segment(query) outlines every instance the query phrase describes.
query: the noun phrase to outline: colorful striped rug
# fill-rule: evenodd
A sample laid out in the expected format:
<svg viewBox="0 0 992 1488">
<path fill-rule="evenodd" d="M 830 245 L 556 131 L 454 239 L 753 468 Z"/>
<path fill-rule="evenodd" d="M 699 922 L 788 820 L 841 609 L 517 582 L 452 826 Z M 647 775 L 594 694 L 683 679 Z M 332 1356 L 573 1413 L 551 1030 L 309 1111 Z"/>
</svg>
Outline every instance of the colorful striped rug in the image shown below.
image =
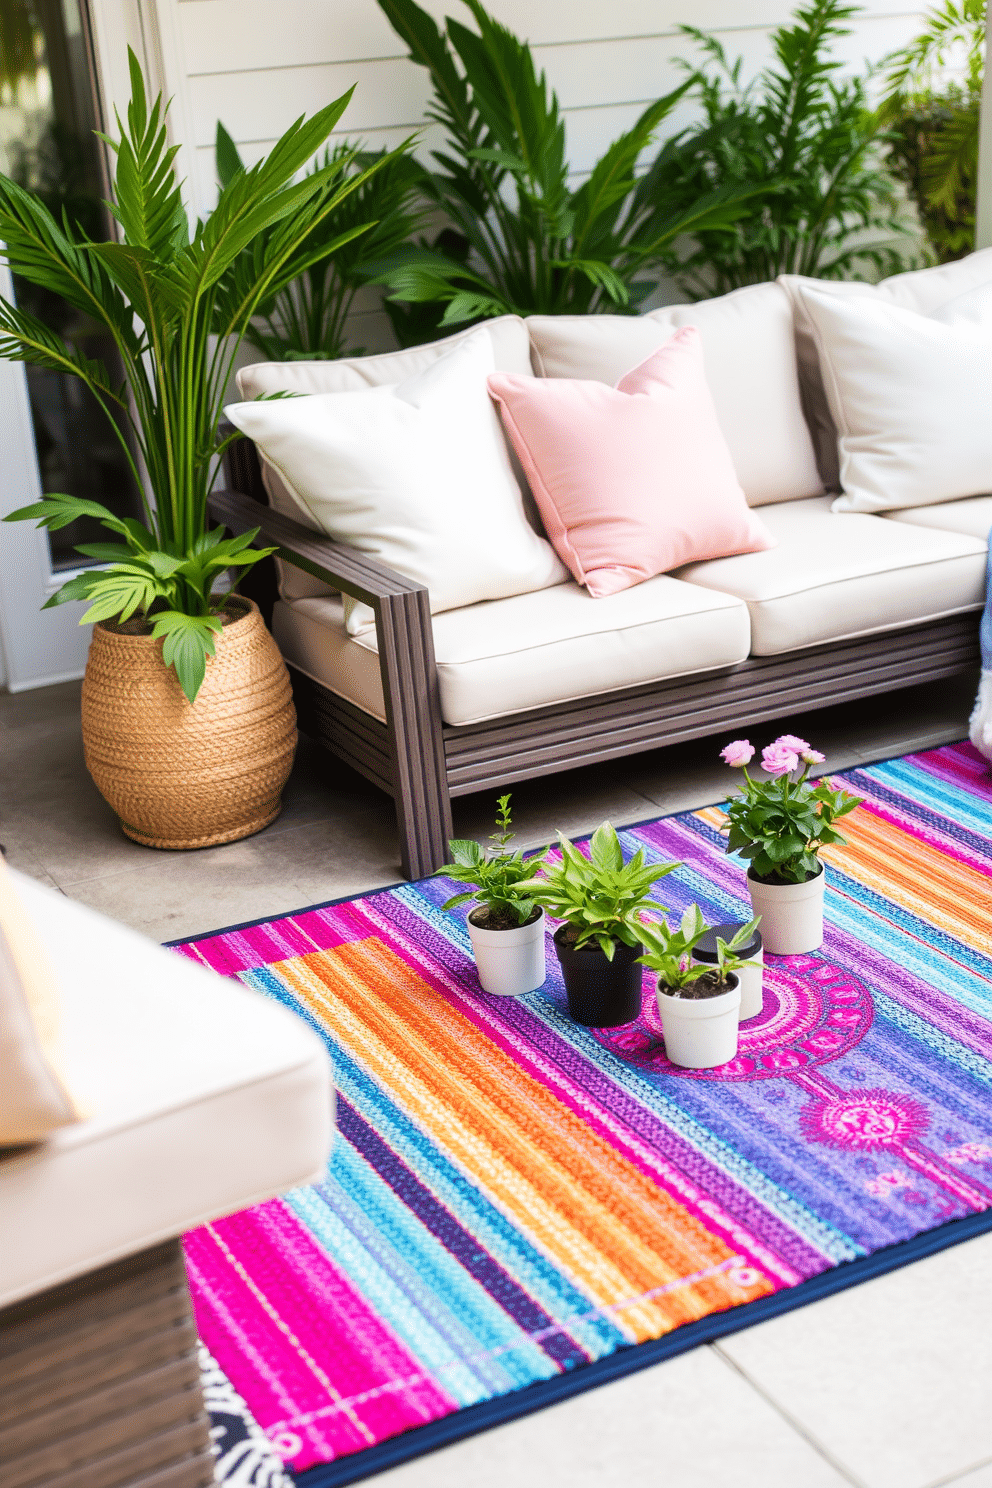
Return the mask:
<svg viewBox="0 0 992 1488">
<path fill-rule="evenodd" d="M 827 936 L 821 952 L 767 962 L 765 1012 L 743 1030 L 737 1060 L 713 1071 L 685 1072 L 667 1062 L 652 995 L 636 1025 L 603 1032 L 571 1024 L 553 952 L 544 989 L 522 1000 L 490 998 L 479 991 L 462 918 L 438 910 L 451 890 L 446 880 L 426 880 L 190 941 L 181 950 L 298 1011 L 325 1037 L 337 1076 L 339 1133 L 325 1181 L 189 1233 L 185 1248 L 202 1339 L 287 1464 L 309 1488 L 347 1482 L 465 1433 L 521 1413 L 975 1234 L 992 1222 L 992 781 L 986 763 L 965 743 L 836 776 L 866 800 L 844 827 L 851 845 L 828 853 Z M 694 898 L 714 922 L 748 917 L 743 865 L 725 856 L 717 807 L 637 826 L 620 834 L 625 849 L 685 865 L 658 885 L 663 902 L 679 910 Z"/>
</svg>

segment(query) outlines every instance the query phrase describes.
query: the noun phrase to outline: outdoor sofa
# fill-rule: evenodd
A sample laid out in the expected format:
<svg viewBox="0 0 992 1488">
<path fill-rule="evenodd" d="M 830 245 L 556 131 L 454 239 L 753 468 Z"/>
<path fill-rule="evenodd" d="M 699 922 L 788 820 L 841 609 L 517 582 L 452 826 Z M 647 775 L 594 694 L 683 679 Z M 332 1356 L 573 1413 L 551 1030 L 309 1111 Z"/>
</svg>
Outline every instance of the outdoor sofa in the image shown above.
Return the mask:
<svg viewBox="0 0 992 1488">
<path fill-rule="evenodd" d="M 639 317 L 506 317 L 488 323 L 497 369 L 529 376 L 586 378 L 612 384 L 684 324 L 700 327 L 709 386 L 742 489 L 777 541 L 773 549 L 689 565 L 596 600 L 574 582 L 431 615 L 427 590 L 365 554 L 324 536 L 270 462 L 260 462 L 248 440 L 230 447 L 227 490 L 212 498 L 212 513 L 235 533 L 260 525 L 260 540 L 278 546 L 278 591 L 270 621 L 292 677 L 301 728 L 396 799 L 404 873 L 427 875 L 446 860 L 453 796 L 532 778 L 922 682 L 935 682 L 976 666 L 992 497 L 982 495 L 878 514 L 834 512 L 838 440 L 794 282 L 784 279 L 690 306 L 670 307 Z M 328 393 L 398 382 L 431 363 L 470 331 L 429 346 L 330 363 L 258 364 L 238 374 L 244 400 L 276 392 Z M 925 315 L 992 282 L 992 250 L 954 264 L 899 276 L 878 287 L 839 285 L 838 294 L 877 296 Z M 343 595 L 371 605 L 376 623 L 356 636 L 345 627 Z"/>
</svg>

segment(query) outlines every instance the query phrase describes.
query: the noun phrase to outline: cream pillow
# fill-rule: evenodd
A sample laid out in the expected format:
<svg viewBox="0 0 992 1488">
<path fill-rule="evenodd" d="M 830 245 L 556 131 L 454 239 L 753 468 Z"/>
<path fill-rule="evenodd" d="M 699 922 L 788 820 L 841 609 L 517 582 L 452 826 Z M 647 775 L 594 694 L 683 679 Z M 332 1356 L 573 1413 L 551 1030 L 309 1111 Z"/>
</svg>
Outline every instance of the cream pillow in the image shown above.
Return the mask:
<svg viewBox="0 0 992 1488">
<path fill-rule="evenodd" d="M 841 495 L 832 503 L 834 512 L 878 512 L 932 504 L 987 493 L 992 485 L 992 293 L 970 293 L 935 316 L 923 315 L 876 297 L 841 298 L 807 283 L 798 291 L 814 337 L 831 415 L 837 429 Z"/>
<path fill-rule="evenodd" d="M 787 294 L 775 283 L 764 283 L 691 305 L 669 306 L 635 317 L 601 315 L 528 318 L 533 360 L 538 376 L 601 381 L 612 387 L 627 372 L 663 345 L 677 329 L 695 325 L 701 334 L 707 380 L 721 431 L 729 449 L 737 477 L 750 506 L 823 494 L 811 436 L 801 407 L 792 314 Z"/>
<path fill-rule="evenodd" d="M 345 392 L 400 382 L 432 365 L 435 361 L 476 332 L 474 327 L 434 342 L 375 355 L 325 360 L 255 363 L 240 369 L 235 378 L 241 398 L 247 401 L 280 391 L 313 394 Z M 509 315 L 487 321 L 484 328 L 492 341 L 496 370 L 531 375 L 530 342 L 523 319 Z M 325 596 L 338 591 L 290 563 L 275 558 L 279 595 L 286 600 Z M 318 525 L 300 506 L 272 466 L 262 462 L 262 481 L 273 509 L 320 531 Z M 519 481 L 522 474 L 514 467 Z"/>
<path fill-rule="evenodd" d="M 482 327 L 429 366 L 399 383 L 352 391 L 230 405 L 225 411 L 232 422 L 255 442 L 263 459 L 272 465 L 311 520 L 332 538 L 352 546 L 427 587 L 433 613 L 532 591 L 565 581 L 568 575 L 548 542 L 530 527 L 485 378 L 495 370 L 492 340 Z M 371 608 L 348 600 L 347 628 L 352 635 L 375 622 Z"/>
<path fill-rule="evenodd" d="M 20 903 L 9 870 L 0 858 L 0 1146 L 17 1145 L 39 1141 L 54 1130 L 81 1119 L 59 1073 L 58 1040 L 58 992 L 37 931 Z"/>
<path fill-rule="evenodd" d="M 827 490 L 837 490 L 839 481 L 837 434 L 824 387 L 812 327 L 802 297 L 803 287 L 810 287 L 843 299 L 873 299 L 931 316 L 953 299 L 992 282 L 992 249 L 983 249 L 951 263 L 892 276 L 876 285 L 853 281 L 829 281 L 790 275 L 780 276 L 777 282 L 788 296 L 792 305 L 802 407 L 811 431 L 821 474 Z"/>
</svg>

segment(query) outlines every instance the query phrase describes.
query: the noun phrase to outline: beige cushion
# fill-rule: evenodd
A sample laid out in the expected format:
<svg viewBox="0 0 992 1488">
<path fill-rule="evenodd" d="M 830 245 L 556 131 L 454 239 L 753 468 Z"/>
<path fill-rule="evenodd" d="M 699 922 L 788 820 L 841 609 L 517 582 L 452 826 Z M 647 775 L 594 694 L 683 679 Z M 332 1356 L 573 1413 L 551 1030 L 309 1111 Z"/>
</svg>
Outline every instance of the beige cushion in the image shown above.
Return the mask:
<svg viewBox="0 0 992 1488">
<path fill-rule="evenodd" d="M 541 376 L 589 379 L 614 384 L 683 326 L 698 326 L 703 343 L 706 377 L 740 483 L 751 506 L 807 497 L 822 491 L 810 434 L 801 410 L 792 318 L 788 297 L 776 284 L 761 284 L 693 305 L 664 307 L 637 318 L 605 315 L 528 318 L 535 371 Z"/>
<path fill-rule="evenodd" d="M 987 543 L 992 530 L 992 496 L 980 496 L 958 501 L 942 503 L 932 506 L 923 506 L 885 513 L 885 519 L 910 525 L 966 534 Z"/>
<path fill-rule="evenodd" d="M 39 1141 L 55 1130 L 79 1119 L 63 1070 L 59 990 L 43 944 L 15 888 L 11 873 L 0 857 L 0 1147 Z"/>
<path fill-rule="evenodd" d="M 812 326 L 799 292 L 804 284 L 843 298 L 869 297 L 929 316 L 954 299 L 992 281 L 992 247 L 947 264 L 893 276 L 875 285 L 853 281 L 829 281 L 784 274 L 777 279 L 792 303 L 800 387 L 803 406 L 812 433 L 821 475 L 827 490 L 839 489 L 838 436 L 825 390 Z"/>
<path fill-rule="evenodd" d="M 328 1059 L 321 1040 L 298 1018 L 257 992 L 197 965 L 47 888 L 16 875 L 18 891 L 44 943 L 62 992 L 66 1070 L 88 1118 L 54 1133 L 44 1145 L 0 1162 L 0 1307 L 324 1174 L 333 1131 L 333 1100 Z"/>
<path fill-rule="evenodd" d="M 985 596 L 986 543 L 971 536 L 892 523 L 872 514 L 832 513 L 829 495 L 799 503 L 784 503 L 766 509 L 761 516 L 779 544 L 775 549 L 688 566 L 676 572 L 679 579 L 741 597 L 750 610 L 753 654 L 767 655 L 910 624 L 982 607 Z"/>
<path fill-rule="evenodd" d="M 345 392 L 398 383 L 426 369 L 449 350 L 469 338 L 474 327 L 430 344 L 367 357 L 253 364 L 238 372 L 236 381 L 242 399 L 249 400 L 277 391 L 293 391 L 305 394 Z M 484 325 L 492 341 L 495 370 L 531 375 L 530 341 L 522 318 L 506 315 L 489 321 Z M 273 509 L 317 531 L 321 530 L 309 512 L 301 508 L 275 469 L 262 461 L 262 479 Z M 279 592 L 286 600 L 334 593 L 333 589 L 297 568 L 276 559 Z"/>
<path fill-rule="evenodd" d="M 545 590 L 435 615 L 433 624 L 443 717 L 448 724 L 463 725 L 549 704 L 739 662 L 747 656 L 749 643 L 747 611 L 741 601 L 660 576 L 609 597 L 594 599 L 573 581 Z M 339 599 L 317 598 L 276 605 L 272 629 L 286 659 L 331 690 L 382 720 L 384 710 L 374 631 L 348 638 Z"/>
<path fill-rule="evenodd" d="M 235 403 L 225 408 L 229 419 L 255 442 L 263 459 L 276 468 L 292 495 L 332 539 L 352 547 L 427 588 L 433 613 L 511 596 L 563 582 L 567 573 L 547 539 L 534 531 L 525 514 L 523 496 L 511 466 L 501 424 L 486 381 L 495 370 L 492 339 L 485 327 L 479 327 L 423 370 L 398 383 L 352 391 Z M 346 599 L 347 626 L 353 635 L 375 623 L 371 608 L 353 599 Z"/>
</svg>

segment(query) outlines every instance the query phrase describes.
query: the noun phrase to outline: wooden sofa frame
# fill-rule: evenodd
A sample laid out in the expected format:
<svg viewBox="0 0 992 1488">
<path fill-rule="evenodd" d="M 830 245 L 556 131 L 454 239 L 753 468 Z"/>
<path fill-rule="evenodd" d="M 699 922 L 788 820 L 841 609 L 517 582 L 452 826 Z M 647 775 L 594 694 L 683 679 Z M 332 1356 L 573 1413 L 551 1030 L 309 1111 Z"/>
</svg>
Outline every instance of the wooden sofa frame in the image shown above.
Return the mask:
<svg viewBox="0 0 992 1488">
<path fill-rule="evenodd" d="M 751 657 L 738 664 L 524 711 L 476 724 L 452 726 L 442 720 L 427 590 L 349 547 L 336 543 L 268 507 L 255 448 L 246 439 L 230 447 L 226 473 L 233 490 L 215 493 L 209 502 L 214 518 L 236 534 L 259 526 L 259 542 L 279 547 L 277 556 L 374 609 L 386 722 L 382 722 L 290 666 L 300 727 L 395 799 L 403 870 L 409 878 L 425 877 L 447 860 L 447 841 L 452 834 L 451 797 L 591 764 L 718 732 L 731 724 L 735 730 L 771 719 L 958 674 L 979 664 L 978 616 L 971 613 L 768 657 Z"/>
</svg>

